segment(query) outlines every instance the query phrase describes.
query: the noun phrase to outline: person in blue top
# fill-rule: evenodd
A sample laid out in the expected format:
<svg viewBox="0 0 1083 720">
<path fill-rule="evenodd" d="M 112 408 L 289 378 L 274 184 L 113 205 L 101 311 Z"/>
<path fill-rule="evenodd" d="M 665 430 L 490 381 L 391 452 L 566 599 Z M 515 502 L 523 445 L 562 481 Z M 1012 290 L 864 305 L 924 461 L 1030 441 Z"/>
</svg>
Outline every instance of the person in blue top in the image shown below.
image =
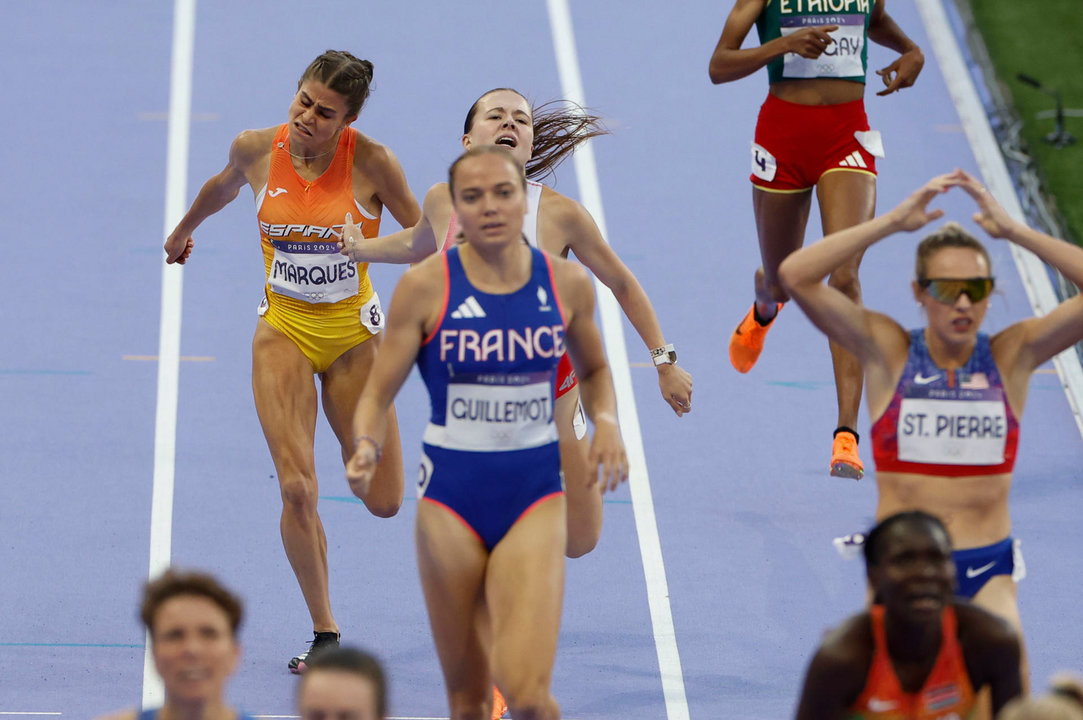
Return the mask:
<svg viewBox="0 0 1083 720">
<path fill-rule="evenodd" d="M 770 92 L 759 113 L 752 150 L 753 205 L 762 264 L 754 276 L 755 301 L 730 338 L 730 361 L 739 372 L 748 373 L 759 358 L 768 329 L 788 295 L 778 280 L 779 264 L 802 245 L 814 187 L 817 194 L 824 236 L 873 218 L 876 193 L 876 158 L 884 155 L 879 132 L 870 129 L 864 106 L 868 40 L 901 53 L 888 67 L 877 71 L 886 86 L 877 95 L 888 95 L 913 84 L 925 63 L 921 49 L 896 25 L 880 0 L 736 0 L 710 61 L 709 76 L 715 85 L 737 80 L 767 66 Z M 830 464 L 830 475 L 858 479 L 863 476 L 856 427 L 862 388 L 862 367 L 854 356 L 834 341 L 830 343 L 839 408 Z M 829 284 L 860 303 L 859 252 L 832 271 Z M 761 45 L 745 48 L 741 46 L 753 25 L 757 26 Z"/>
<path fill-rule="evenodd" d="M 570 351 L 586 412 L 595 425 L 590 461 L 603 472 L 601 481 L 612 489 L 627 477 L 627 460 L 617 427 L 615 393 L 599 333 L 593 319 L 594 294 L 584 268 L 531 247 L 523 239 L 523 220 L 527 210 L 525 177 L 521 164 L 503 148 L 485 144 L 465 152 L 449 170 L 449 190 L 462 230 L 461 240 L 446 253 L 430 257 L 404 273 L 389 308 L 386 338 L 355 415 L 356 448 L 346 470 L 354 494 L 364 494 L 376 470 L 385 433 L 386 411 L 416 361 L 432 400 L 432 414 L 423 439 L 416 532 L 418 562 L 434 640 L 443 671 L 452 720 L 490 717 L 493 681 L 502 692 L 513 717 L 555 720 L 561 712 L 550 691 L 562 603 L 566 538 L 565 504 L 556 426 L 553 420 L 554 374 L 565 349 Z"/>
<path fill-rule="evenodd" d="M 815 326 L 856 355 L 864 367 L 878 494 L 876 518 L 916 508 L 941 517 L 951 537 L 960 584 L 957 592 L 1010 622 L 1022 637 L 1017 582 L 1025 572 L 1013 533 L 1009 504 L 1019 431 L 1031 376 L 1039 366 L 1083 339 L 1083 295 L 1069 297 L 1044 315 L 1022 319 L 991 335 L 980 332 L 995 282 L 985 246 L 958 225 L 950 222 L 918 243 L 912 291 L 927 319 L 925 327 L 909 332 L 889 316 L 865 307 L 823 283 L 824 278 L 847 259 L 898 233 L 916 231 L 944 214 L 928 207 L 936 197 L 956 187 L 967 193 L 977 206 L 972 219 L 988 234 L 1031 252 L 1077 286 L 1083 286 L 1083 248 L 1030 228 L 1010 216 L 976 178 L 961 170 L 932 178 L 888 213 L 829 236 L 792 254 L 780 267 L 780 276 L 788 291 Z"/>
<path fill-rule="evenodd" d="M 243 606 L 241 600 L 211 576 L 204 573 L 169 570 L 145 586 L 140 615 L 150 637 L 155 667 L 165 687 L 165 703 L 161 708 L 125 711 L 104 717 L 99 720 L 249 720 L 253 717 L 229 706 L 225 698 L 225 685 L 239 663 L 241 652 L 237 633 L 243 618 Z"/>
</svg>

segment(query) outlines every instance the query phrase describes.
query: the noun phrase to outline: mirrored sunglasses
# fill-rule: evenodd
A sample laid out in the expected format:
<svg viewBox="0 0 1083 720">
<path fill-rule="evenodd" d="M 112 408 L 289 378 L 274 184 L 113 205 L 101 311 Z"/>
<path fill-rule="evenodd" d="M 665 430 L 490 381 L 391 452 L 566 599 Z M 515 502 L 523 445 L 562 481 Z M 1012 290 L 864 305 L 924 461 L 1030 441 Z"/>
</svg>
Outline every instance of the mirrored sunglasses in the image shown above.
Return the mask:
<svg viewBox="0 0 1083 720">
<path fill-rule="evenodd" d="M 972 303 L 976 303 L 985 299 L 993 290 L 995 283 L 993 277 L 976 277 L 974 278 L 926 278 L 918 281 L 918 285 L 929 292 L 932 297 L 939 302 L 946 304 L 954 304 L 962 294 L 966 293 Z"/>
</svg>

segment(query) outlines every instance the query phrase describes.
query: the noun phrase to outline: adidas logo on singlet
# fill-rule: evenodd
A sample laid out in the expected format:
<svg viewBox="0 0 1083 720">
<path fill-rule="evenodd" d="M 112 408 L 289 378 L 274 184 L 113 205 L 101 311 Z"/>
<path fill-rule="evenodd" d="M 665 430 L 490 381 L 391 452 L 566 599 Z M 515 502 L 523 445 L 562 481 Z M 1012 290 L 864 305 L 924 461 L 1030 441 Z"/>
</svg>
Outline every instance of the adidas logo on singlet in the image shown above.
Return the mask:
<svg viewBox="0 0 1083 720">
<path fill-rule="evenodd" d="M 850 167 L 867 168 L 867 166 L 860 153 L 860 152 L 856 150 L 839 163 L 840 166 L 845 167 Z"/>
<path fill-rule="evenodd" d="M 473 318 L 481 318 L 486 317 L 486 313 L 475 298 L 469 295 L 458 307 L 458 308 L 451 313 L 451 317 L 456 319 Z"/>
</svg>

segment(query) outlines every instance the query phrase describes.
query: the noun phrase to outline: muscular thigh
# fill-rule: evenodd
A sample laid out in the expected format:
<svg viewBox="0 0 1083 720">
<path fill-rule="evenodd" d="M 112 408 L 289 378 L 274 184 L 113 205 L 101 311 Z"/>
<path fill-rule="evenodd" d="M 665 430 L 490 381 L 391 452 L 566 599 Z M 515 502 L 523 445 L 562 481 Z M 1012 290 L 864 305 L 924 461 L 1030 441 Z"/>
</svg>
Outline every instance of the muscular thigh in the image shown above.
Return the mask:
<svg viewBox="0 0 1083 720">
<path fill-rule="evenodd" d="M 1018 585 L 1009 575 L 996 575 L 988 580 L 973 598 L 973 603 L 1007 620 L 1022 637 L 1022 625 L 1018 605 Z"/>
<path fill-rule="evenodd" d="M 415 532 L 418 565 L 433 636 L 449 693 L 472 692 L 482 698 L 490 691 L 488 658 L 481 643 L 476 625 L 480 605 L 483 601 L 483 585 L 488 555 L 477 536 L 449 511 L 438 504 L 423 501 L 418 504 Z"/>
<path fill-rule="evenodd" d="M 580 409 L 579 394 L 577 388 L 555 399 L 554 420 L 557 426 L 561 456 L 561 467 L 565 477 L 566 488 L 569 493 L 577 493 L 582 489 L 586 489 L 591 482 L 588 460 L 589 456 L 590 440 L 585 427 L 586 421 Z M 583 426 L 583 438 L 578 438 L 576 429 L 577 417 Z"/>
<path fill-rule="evenodd" d="M 536 672 L 548 674 L 551 670 L 558 636 L 564 584 L 564 553 L 566 542 L 564 497 L 556 496 L 545 501 L 521 519 L 492 551 L 486 578 L 486 596 L 492 622 L 494 660 L 498 681 L 501 674 L 519 674 L 529 665 Z"/>
<path fill-rule="evenodd" d="M 817 197 L 821 215 L 823 235 L 827 235 L 853 226 L 873 218 L 875 214 L 876 192 L 876 176 L 867 173 L 852 171 L 834 171 L 823 174 L 817 185 Z"/>
<path fill-rule="evenodd" d="M 256 408 L 268 445 L 280 477 L 289 472 L 309 473 L 314 471 L 313 452 L 313 440 L 317 410 L 317 395 L 310 362 L 290 339 L 260 319 L 253 341 L 253 390 Z"/>
<path fill-rule="evenodd" d="M 321 376 L 323 405 L 326 416 L 340 444 L 340 451 L 343 462 L 347 462 L 354 449 L 353 418 L 359 400 L 376 358 L 379 340 L 374 337 L 344 352 Z M 387 411 L 385 432 L 381 458 L 368 492 L 361 498 L 371 512 L 380 517 L 391 517 L 397 513 L 403 499 L 404 477 L 402 454 L 395 410 L 393 406 Z"/>
<path fill-rule="evenodd" d="M 359 399 L 372 368 L 378 348 L 379 337 L 377 336 L 351 348 L 338 357 L 325 372 L 321 374 L 322 388 L 322 402 L 328 421 L 344 449 L 352 452 L 352 426 L 353 416 Z"/>
<path fill-rule="evenodd" d="M 811 190 L 788 193 L 773 192 L 753 187 L 753 203 L 763 268 L 768 285 L 777 285 L 777 268 L 787 256 L 802 246 L 811 202 Z"/>
</svg>

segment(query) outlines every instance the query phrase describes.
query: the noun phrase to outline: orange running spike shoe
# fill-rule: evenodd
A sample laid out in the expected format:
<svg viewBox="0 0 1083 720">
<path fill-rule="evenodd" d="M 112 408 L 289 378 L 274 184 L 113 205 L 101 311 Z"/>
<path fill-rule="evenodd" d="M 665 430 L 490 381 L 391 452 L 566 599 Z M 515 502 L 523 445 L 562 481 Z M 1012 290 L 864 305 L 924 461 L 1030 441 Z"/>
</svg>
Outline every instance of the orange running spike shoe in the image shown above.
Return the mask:
<svg viewBox="0 0 1083 720">
<path fill-rule="evenodd" d="M 508 710 L 508 707 L 504 697 L 498 688 L 494 684 L 493 689 L 493 705 L 491 718 L 494 720 L 499 720 L 504 717 Z"/>
<path fill-rule="evenodd" d="M 853 433 L 846 431 L 841 431 L 836 434 L 834 439 L 830 470 L 830 476 L 847 478 L 858 480 L 862 479 L 864 473 L 863 466 L 858 454 L 858 442 Z"/>
<path fill-rule="evenodd" d="M 775 317 L 770 320 L 766 325 L 762 325 L 755 319 L 755 303 L 731 335 L 729 346 L 729 355 L 733 366 L 738 372 L 747 373 L 755 364 L 763 349 L 765 337 L 769 328 L 777 317 L 777 312 L 782 308 L 782 303 L 778 303 Z"/>
</svg>

